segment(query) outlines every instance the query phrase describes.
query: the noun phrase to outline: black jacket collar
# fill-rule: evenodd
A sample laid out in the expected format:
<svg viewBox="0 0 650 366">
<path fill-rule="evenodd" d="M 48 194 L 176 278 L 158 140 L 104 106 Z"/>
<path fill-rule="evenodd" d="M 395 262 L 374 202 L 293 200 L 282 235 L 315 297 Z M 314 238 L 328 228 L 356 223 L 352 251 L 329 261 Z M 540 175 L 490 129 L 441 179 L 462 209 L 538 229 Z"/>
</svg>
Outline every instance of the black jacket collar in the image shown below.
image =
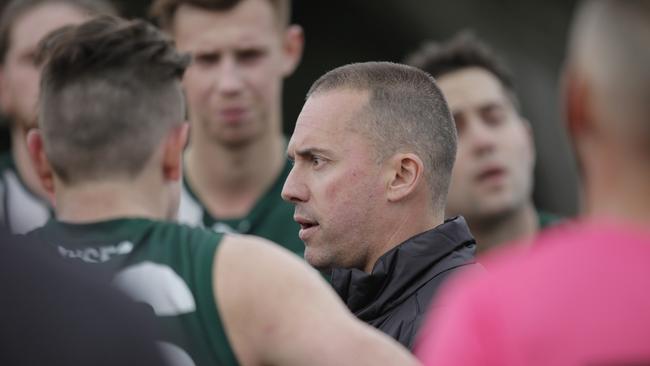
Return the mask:
<svg viewBox="0 0 650 366">
<path fill-rule="evenodd" d="M 448 220 L 435 228 L 414 236 L 382 255 L 375 265 L 371 274 L 355 269 L 333 269 L 331 277 L 332 285 L 352 312 L 361 320 L 369 321 L 378 317 L 399 305 L 435 276 L 456 267 L 467 264 L 467 251 L 471 251 L 471 257 L 475 249 L 475 241 L 468 228 L 465 219 L 459 216 Z"/>
</svg>

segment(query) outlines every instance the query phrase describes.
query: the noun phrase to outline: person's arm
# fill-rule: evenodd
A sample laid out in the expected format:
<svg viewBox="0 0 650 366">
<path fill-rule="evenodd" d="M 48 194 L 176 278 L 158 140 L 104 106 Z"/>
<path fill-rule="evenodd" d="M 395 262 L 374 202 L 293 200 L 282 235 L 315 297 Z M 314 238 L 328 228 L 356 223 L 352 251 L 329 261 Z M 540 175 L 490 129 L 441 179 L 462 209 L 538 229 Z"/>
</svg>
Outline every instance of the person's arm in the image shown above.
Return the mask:
<svg viewBox="0 0 650 366">
<path fill-rule="evenodd" d="M 317 272 L 288 252 L 264 239 L 242 236 L 227 236 L 218 249 L 215 260 L 214 275 L 215 296 L 228 337 L 240 363 L 244 365 L 353 365 L 415 365 L 416 361 L 404 348 L 387 336 L 355 319 Z"/>
</svg>

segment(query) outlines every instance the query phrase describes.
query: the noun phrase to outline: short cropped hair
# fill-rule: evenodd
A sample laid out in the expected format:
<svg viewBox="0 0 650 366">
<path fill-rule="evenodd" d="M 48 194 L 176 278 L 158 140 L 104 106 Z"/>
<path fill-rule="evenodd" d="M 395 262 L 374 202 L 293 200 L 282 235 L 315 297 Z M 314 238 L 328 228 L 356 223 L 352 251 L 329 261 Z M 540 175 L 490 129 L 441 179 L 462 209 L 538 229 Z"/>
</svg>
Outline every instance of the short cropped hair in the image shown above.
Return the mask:
<svg viewBox="0 0 650 366">
<path fill-rule="evenodd" d="M 415 51 L 406 57 L 404 63 L 418 68 L 427 72 L 437 79 L 447 74 L 466 68 L 477 67 L 485 70 L 494 75 L 500 82 L 515 106 L 519 108 L 519 102 L 516 95 L 512 74 L 505 64 L 486 43 L 477 38 L 472 31 L 463 31 L 444 43 L 429 41 L 424 43 Z"/>
<path fill-rule="evenodd" d="M 223 12 L 228 11 L 240 4 L 244 0 L 154 0 L 149 11 L 149 15 L 157 22 L 159 26 L 167 31 L 173 31 L 174 21 L 177 10 L 183 5 L 187 5 L 210 11 L 216 11 Z M 285 27 L 289 24 L 291 15 L 291 0 L 267 0 L 275 11 L 276 19 L 281 26 Z"/>
<path fill-rule="evenodd" d="M 77 26 L 68 26 L 52 34 L 42 43 L 39 58 L 46 61 L 42 74 L 39 107 L 39 122 L 44 138 L 45 151 L 54 171 L 63 182 L 70 185 L 83 181 L 135 177 L 141 172 L 164 136 L 173 128 L 183 122 L 184 104 L 180 83 L 183 73 L 189 62 L 189 56 L 177 53 L 169 39 L 153 26 L 143 21 L 127 21 L 113 17 L 100 17 Z"/>
<path fill-rule="evenodd" d="M 618 139 L 623 146 L 636 151 L 635 157 L 650 159 L 650 82 L 650 20 L 650 2 L 646 0 L 592 0 L 580 2 L 571 30 L 568 48 L 568 70 L 588 81 L 591 96 L 598 99 L 589 107 L 598 112 L 594 119 L 600 122 L 598 126 L 606 136 Z"/>
<path fill-rule="evenodd" d="M 77 8 L 91 16 L 108 15 L 118 15 L 115 8 L 108 0 L 13 0 L 5 6 L 0 19 L 0 64 L 4 63 L 7 53 L 10 48 L 11 33 L 16 20 L 25 14 L 40 6 L 54 4 L 65 4 Z"/>
<path fill-rule="evenodd" d="M 307 94 L 307 98 L 328 91 L 342 89 L 358 90 L 369 93 L 369 100 L 364 110 L 362 118 L 366 132 L 376 147 L 377 157 L 380 161 L 398 152 L 413 152 L 421 158 L 425 166 L 424 176 L 433 194 L 434 204 L 439 208 L 445 205 L 453 165 L 456 157 L 457 137 L 455 125 L 445 98 L 432 77 L 419 69 L 405 65 L 387 62 L 367 62 L 346 65 L 335 69 L 322 76 L 312 85 Z"/>
</svg>

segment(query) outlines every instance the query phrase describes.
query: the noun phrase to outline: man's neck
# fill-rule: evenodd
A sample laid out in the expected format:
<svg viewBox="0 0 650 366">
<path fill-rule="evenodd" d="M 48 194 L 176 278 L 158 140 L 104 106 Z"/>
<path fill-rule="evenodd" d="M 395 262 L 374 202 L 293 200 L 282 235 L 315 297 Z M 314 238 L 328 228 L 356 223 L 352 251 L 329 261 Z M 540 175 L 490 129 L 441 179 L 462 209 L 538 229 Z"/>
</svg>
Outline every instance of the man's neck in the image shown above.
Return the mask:
<svg viewBox="0 0 650 366">
<path fill-rule="evenodd" d="M 11 150 L 13 159 L 16 167 L 17 173 L 30 191 L 46 202 L 49 202 L 47 193 L 42 186 L 30 159 L 26 139 L 26 130 L 18 125 L 11 130 Z"/>
<path fill-rule="evenodd" d="M 536 211 L 532 202 L 528 202 L 519 209 L 498 217 L 481 221 L 468 219 L 468 223 L 471 231 L 477 243 L 477 250 L 478 254 L 483 254 L 499 246 L 513 241 L 530 237 L 536 233 L 539 229 L 539 220 Z"/>
<path fill-rule="evenodd" d="M 384 244 L 374 246 L 375 251 L 370 255 L 363 269 L 367 273 L 371 273 L 379 258 L 400 244 L 412 237 L 419 234 L 432 229 L 443 223 L 443 213 L 436 214 L 428 207 L 424 207 L 420 209 L 411 209 L 395 215 L 395 219 L 385 221 L 385 225 L 381 227 L 376 228 L 375 233 L 379 233 L 379 239 L 375 242 Z"/>
<path fill-rule="evenodd" d="M 138 217 L 154 219 L 166 219 L 168 208 L 163 193 L 156 189 L 137 189 L 138 184 L 108 182 L 110 183 L 97 183 L 63 188 L 59 183 L 56 195 L 57 204 L 55 209 L 57 219 L 64 222 L 75 223 L 89 223 L 127 217 Z M 158 194 L 154 194 L 157 190 Z"/>
<path fill-rule="evenodd" d="M 584 184 L 585 188 L 583 213 L 588 217 L 611 219 L 637 224 L 647 227 L 650 223 L 650 172 L 648 168 L 648 162 L 629 160 L 617 163 L 603 164 L 585 173 Z"/>
<path fill-rule="evenodd" d="M 237 218 L 245 216 L 252 208 L 257 201 L 276 180 L 283 168 L 286 160 L 285 155 L 285 141 L 281 134 L 275 134 L 267 137 L 245 146 L 235 149 L 212 143 L 191 144 L 185 155 L 186 171 L 185 176 L 198 198 L 212 215 L 221 218 Z"/>
</svg>

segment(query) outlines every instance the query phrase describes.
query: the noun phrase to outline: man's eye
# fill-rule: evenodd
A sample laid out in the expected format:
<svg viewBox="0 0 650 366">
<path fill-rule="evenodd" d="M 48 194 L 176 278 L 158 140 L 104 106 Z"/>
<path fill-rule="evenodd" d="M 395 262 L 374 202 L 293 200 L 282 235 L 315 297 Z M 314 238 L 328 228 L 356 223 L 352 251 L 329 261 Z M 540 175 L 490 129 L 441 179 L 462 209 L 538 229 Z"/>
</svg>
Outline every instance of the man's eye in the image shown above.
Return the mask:
<svg viewBox="0 0 650 366">
<path fill-rule="evenodd" d="M 249 50 L 244 50 L 237 53 L 237 58 L 240 62 L 245 63 L 250 63 L 255 61 L 259 59 L 263 56 L 265 52 L 263 50 L 255 49 L 251 49 Z"/>
<path fill-rule="evenodd" d="M 319 157 L 315 156 L 311 158 L 312 164 L 314 167 L 318 167 L 325 163 L 324 159 L 323 159 Z"/>
<path fill-rule="evenodd" d="M 219 55 L 217 54 L 199 54 L 194 56 L 193 60 L 196 64 L 203 65 L 209 65 L 217 63 L 219 60 Z"/>
<path fill-rule="evenodd" d="M 485 108 L 482 112 L 483 119 L 490 125 L 494 126 L 498 125 L 505 120 L 506 114 L 505 110 L 501 107 L 497 106 L 491 106 L 490 108 Z"/>
</svg>

